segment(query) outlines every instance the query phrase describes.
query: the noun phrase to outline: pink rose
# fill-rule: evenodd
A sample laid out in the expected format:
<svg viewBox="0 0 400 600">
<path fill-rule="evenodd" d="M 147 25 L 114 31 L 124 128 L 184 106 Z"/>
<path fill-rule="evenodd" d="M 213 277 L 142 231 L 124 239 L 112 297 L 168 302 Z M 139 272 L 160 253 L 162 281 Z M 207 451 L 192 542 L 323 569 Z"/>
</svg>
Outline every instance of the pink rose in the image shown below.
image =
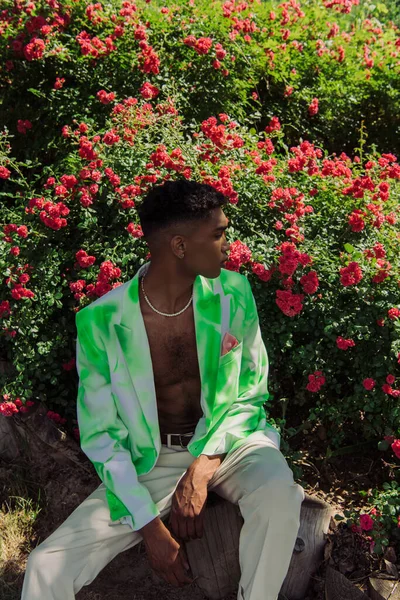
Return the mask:
<svg viewBox="0 0 400 600">
<path fill-rule="evenodd" d="M 363 380 L 363 385 L 366 390 L 371 390 L 375 387 L 376 383 L 373 378 L 367 378 Z"/>
<path fill-rule="evenodd" d="M 367 531 L 373 529 L 374 523 L 373 519 L 367 514 L 364 514 L 360 516 L 360 526 L 362 530 Z"/>
<path fill-rule="evenodd" d="M 397 458 L 400 458 L 400 439 L 395 439 L 391 445 L 391 447 L 393 451 Z"/>
</svg>

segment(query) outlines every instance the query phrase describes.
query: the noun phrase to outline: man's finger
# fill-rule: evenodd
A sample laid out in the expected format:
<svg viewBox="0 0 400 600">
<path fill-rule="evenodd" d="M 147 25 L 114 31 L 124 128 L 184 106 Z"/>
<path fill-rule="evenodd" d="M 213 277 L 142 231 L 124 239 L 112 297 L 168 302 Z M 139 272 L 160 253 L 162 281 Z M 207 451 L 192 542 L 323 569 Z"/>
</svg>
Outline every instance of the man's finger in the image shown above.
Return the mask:
<svg viewBox="0 0 400 600">
<path fill-rule="evenodd" d="M 180 555 L 179 559 L 179 563 L 177 564 L 177 568 L 175 572 L 176 575 L 179 581 L 183 584 L 187 584 L 192 583 L 192 580 L 186 572 L 182 561 L 182 557 Z"/>
<path fill-rule="evenodd" d="M 190 571 L 190 567 L 186 551 L 184 545 L 181 545 L 180 548 L 179 553 L 180 551 L 182 561 L 184 566 L 187 571 Z"/>
<path fill-rule="evenodd" d="M 166 581 L 172 585 L 176 587 L 180 587 L 180 583 L 174 572 L 172 570 L 167 574 L 166 572 L 165 577 Z"/>
<path fill-rule="evenodd" d="M 179 538 L 181 537 L 181 522 L 182 518 L 176 513 L 173 513 L 171 521 L 171 528 L 176 537 Z"/>
<path fill-rule="evenodd" d="M 178 520 L 178 532 L 179 538 L 183 540 L 187 540 L 188 539 L 187 534 L 187 530 L 186 519 L 182 517 L 181 516 Z"/>
</svg>

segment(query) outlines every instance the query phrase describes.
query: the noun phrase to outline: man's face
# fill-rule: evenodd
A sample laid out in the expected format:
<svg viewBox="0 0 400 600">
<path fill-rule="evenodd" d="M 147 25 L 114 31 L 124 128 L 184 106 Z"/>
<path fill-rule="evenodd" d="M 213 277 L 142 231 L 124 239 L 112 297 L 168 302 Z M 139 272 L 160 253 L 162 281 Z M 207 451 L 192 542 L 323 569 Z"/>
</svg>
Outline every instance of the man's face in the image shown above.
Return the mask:
<svg viewBox="0 0 400 600">
<path fill-rule="evenodd" d="M 185 251 L 185 258 L 184 265 L 195 277 L 199 274 L 205 277 L 213 279 L 219 276 L 223 266 L 223 262 L 227 259 L 229 251 L 229 244 L 226 240 L 225 234 L 225 230 L 228 226 L 228 219 L 221 208 L 213 210 L 210 219 L 196 227 L 191 235 L 184 238 Z"/>
</svg>

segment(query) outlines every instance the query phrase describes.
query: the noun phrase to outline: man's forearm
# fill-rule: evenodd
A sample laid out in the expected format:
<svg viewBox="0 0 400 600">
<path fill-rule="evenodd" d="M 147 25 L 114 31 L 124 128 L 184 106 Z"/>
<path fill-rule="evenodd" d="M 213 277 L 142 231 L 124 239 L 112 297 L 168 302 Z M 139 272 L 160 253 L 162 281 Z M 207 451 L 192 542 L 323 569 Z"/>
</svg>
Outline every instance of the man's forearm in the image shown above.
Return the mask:
<svg viewBox="0 0 400 600">
<path fill-rule="evenodd" d="M 202 454 L 194 460 L 190 466 L 187 471 L 191 473 L 196 476 L 196 479 L 199 479 L 206 483 L 208 483 L 224 459 L 226 455 L 226 454 L 213 455 L 211 456 Z"/>
<path fill-rule="evenodd" d="M 211 455 L 201 455 L 193 461 L 187 470 L 185 477 L 192 482 L 193 486 L 207 484 L 210 480 L 224 459 L 227 454 Z M 145 541 L 154 538 L 154 536 L 160 535 L 160 530 L 163 530 L 165 527 L 160 518 L 161 517 L 156 517 L 139 531 Z"/>
<path fill-rule="evenodd" d="M 155 518 L 138 531 L 142 536 L 145 542 L 154 538 L 160 534 L 160 530 L 163 530 L 165 527 L 159 515 Z"/>
</svg>

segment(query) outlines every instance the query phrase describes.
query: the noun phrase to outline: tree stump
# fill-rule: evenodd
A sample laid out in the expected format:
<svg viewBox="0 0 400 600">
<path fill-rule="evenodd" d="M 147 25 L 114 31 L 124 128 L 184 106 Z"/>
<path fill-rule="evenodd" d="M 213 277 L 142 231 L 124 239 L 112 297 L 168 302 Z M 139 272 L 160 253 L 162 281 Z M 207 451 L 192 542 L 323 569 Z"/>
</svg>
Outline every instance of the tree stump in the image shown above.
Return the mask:
<svg viewBox="0 0 400 600">
<path fill-rule="evenodd" d="M 326 574 L 325 595 L 326 600 L 368 600 L 369 597 L 338 571 L 328 566 Z"/>
<path fill-rule="evenodd" d="M 239 507 L 223 499 L 213 492 L 209 492 L 204 520 L 204 529 L 202 538 L 186 542 L 186 551 L 189 563 L 193 576 L 197 578 L 196 583 L 206 596 L 212 600 L 218 600 L 232 593 L 238 585 L 240 577 L 239 554 L 239 537 L 243 522 Z"/>
<path fill-rule="evenodd" d="M 391 580 L 374 578 L 369 578 L 369 593 L 371 600 L 400 600 L 400 582 Z"/>
<path fill-rule="evenodd" d="M 326 542 L 326 536 L 328 532 L 331 517 L 334 513 L 330 505 L 318 498 L 305 494 L 305 498 L 302 504 L 300 519 L 300 525 L 297 538 L 289 568 L 281 590 L 290 600 L 302 600 L 306 592 L 312 575 L 317 569 L 320 563 L 323 559 L 323 553 Z"/>
<path fill-rule="evenodd" d="M 238 506 L 231 504 L 214 493 L 209 492 L 204 522 L 204 533 L 201 539 L 191 540 L 185 544 L 191 570 L 198 586 L 210 600 L 219 600 L 236 591 L 240 578 L 239 555 L 239 538 L 243 520 Z M 299 531 L 288 572 L 281 590 L 290 600 L 301 600 L 308 586 L 311 575 L 317 569 L 319 561 L 322 557 L 325 538 L 333 512 L 329 505 L 322 501 L 306 494 L 301 511 Z"/>
</svg>

